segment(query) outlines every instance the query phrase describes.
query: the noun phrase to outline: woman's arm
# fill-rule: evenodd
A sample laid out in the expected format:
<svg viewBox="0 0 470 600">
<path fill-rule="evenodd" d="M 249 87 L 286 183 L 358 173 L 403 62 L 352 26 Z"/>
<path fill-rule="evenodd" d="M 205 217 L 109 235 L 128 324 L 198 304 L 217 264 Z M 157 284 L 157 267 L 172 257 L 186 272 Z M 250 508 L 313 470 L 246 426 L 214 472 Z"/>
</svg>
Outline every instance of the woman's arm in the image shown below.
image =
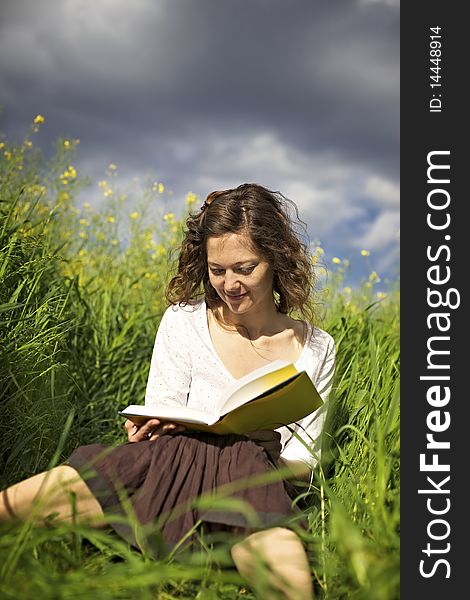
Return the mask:
<svg viewBox="0 0 470 600">
<path fill-rule="evenodd" d="M 188 342 L 188 335 L 185 327 L 184 314 L 178 307 L 170 306 L 166 310 L 161 319 L 156 336 L 150 366 L 145 395 L 145 406 L 170 405 L 186 405 L 191 383 L 191 373 L 192 369 L 190 348 Z"/>
<path fill-rule="evenodd" d="M 304 463 L 313 470 L 317 464 L 320 458 L 321 438 L 328 408 L 328 399 L 332 386 L 335 369 L 335 344 L 331 337 L 323 331 L 324 341 L 323 358 L 313 375 L 313 381 L 317 390 L 323 401 L 323 405 L 311 414 L 298 422 L 294 427 L 295 435 L 291 435 L 287 441 L 282 451 L 282 458 L 289 463 Z"/>
<path fill-rule="evenodd" d="M 145 398 L 145 405 L 186 405 L 191 379 L 191 363 L 188 351 L 184 342 L 187 337 L 180 315 L 175 307 L 170 306 L 165 311 L 161 319 L 156 335 L 147 382 Z M 181 425 L 153 418 L 148 420 L 140 426 L 127 419 L 124 425 L 129 442 L 154 441 L 163 435 L 171 433 L 178 433 L 186 429 Z"/>
</svg>

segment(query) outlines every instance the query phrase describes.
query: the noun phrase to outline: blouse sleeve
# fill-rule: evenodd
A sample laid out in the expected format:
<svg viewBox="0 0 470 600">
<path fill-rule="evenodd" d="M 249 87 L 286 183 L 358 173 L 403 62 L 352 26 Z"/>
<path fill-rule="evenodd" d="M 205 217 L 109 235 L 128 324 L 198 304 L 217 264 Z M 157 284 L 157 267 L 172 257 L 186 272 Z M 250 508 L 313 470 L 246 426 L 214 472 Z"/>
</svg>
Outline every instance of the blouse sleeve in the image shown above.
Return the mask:
<svg viewBox="0 0 470 600">
<path fill-rule="evenodd" d="M 185 327 L 182 311 L 178 311 L 178 307 L 170 306 L 165 312 L 161 320 L 156 336 L 152 355 L 145 397 L 145 405 L 150 406 L 163 405 L 186 405 L 191 382 L 191 359 L 188 349 Z"/>
<path fill-rule="evenodd" d="M 314 377 L 313 382 L 323 401 L 323 403 L 321 407 L 300 421 L 293 428 L 307 445 L 307 447 L 298 439 L 294 436 L 286 443 L 281 453 L 282 458 L 288 460 L 299 460 L 305 462 L 313 469 L 318 461 L 320 452 L 321 436 L 328 408 L 328 399 L 332 386 L 333 378 L 335 370 L 335 346 L 332 338 L 328 336 L 329 340 L 323 360 L 318 369 Z"/>
</svg>

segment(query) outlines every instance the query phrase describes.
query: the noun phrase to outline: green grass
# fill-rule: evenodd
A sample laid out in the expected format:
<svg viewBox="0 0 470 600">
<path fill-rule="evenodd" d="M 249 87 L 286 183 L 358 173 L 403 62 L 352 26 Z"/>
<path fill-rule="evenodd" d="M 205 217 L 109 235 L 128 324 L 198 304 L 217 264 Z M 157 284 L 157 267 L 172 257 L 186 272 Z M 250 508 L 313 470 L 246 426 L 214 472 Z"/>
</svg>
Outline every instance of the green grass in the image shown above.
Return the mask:
<svg viewBox="0 0 470 600">
<path fill-rule="evenodd" d="M 73 199 L 87 183 L 70 169 L 76 144 L 59 139 L 55 156 L 47 162 L 28 142 L 16 146 L 0 139 L 0 292 L 0 475 L 2 488 L 60 462 L 78 445 L 99 441 L 111 444 L 126 441 L 117 409 L 142 401 L 156 328 L 165 306 L 163 292 L 171 263 L 167 250 L 177 246 L 182 223 L 167 210 L 165 193 L 150 180 L 140 191 L 120 191 L 114 168 L 108 170 L 102 209 L 77 208 Z M 309 502 L 309 530 L 305 535 L 318 597 L 331 600 L 347 598 L 389 600 L 399 597 L 399 292 L 390 288 L 385 298 L 376 297 L 374 276 L 355 291 L 343 290 L 341 266 L 333 273 L 324 302 L 323 327 L 333 335 L 337 345 L 337 372 L 328 415 L 321 462 Z M 159 562 L 131 548 L 113 534 L 75 526 L 36 529 L 27 524 L 2 526 L 0 541 L 0 597 L 5 598 L 135 598 L 253 598 L 230 563 L 227 542 L 214 546 L 201 538 L 198 550 Z M 197 199 L 188 194 L 188 207 Z"/>
</svg>

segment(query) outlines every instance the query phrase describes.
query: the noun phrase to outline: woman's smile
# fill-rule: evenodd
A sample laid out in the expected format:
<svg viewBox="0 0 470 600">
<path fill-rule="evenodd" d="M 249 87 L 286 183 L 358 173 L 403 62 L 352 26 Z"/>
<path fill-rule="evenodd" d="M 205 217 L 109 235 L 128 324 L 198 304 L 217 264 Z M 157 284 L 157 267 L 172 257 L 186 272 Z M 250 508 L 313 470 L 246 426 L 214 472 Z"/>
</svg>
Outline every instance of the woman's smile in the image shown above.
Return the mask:
<svg viewBox="0 0 470 600">
<path fill-rule="evenodd" d="M 243 300 L 247 295 L 247 293 L 237 294 L 226 293 L 225 295 L 229 302 L 232 303 L 239 303 L 243 301 Z"/>
</svg>

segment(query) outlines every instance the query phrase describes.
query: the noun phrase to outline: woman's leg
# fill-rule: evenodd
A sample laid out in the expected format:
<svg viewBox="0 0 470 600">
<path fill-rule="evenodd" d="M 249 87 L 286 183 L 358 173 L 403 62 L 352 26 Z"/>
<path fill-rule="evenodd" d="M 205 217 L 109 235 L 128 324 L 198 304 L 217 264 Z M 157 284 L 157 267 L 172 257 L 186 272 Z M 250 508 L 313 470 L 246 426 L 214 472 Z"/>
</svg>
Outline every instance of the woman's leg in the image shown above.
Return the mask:
<svg viewBox="0 0 470 600">
<path fill-rule="evenodd" d="M 104 516 L 100 505 L 76 470 L 69 466 L 61 465 L 43 473 L 31 477 L 0 492 L 0 522 L 18 519 L 23 520 L 30 520 L 41 525 L 51 514 L 56 519 L 67 522 L 73 521 L 92 524 L 96 526 L 105 526 Z"/>
<path fill-rule="evenodd" d="M 311 600 L 313 596 L 313 587 L 308 559 L 299 537 L 292 531 L 285 528 L 278 527 L 250 534 L 247 538 L 233 546 L 231 551 L 232 557 L 239 572 L 248 582 L 255 592 L 260 592 L 262 600 L 271 600 L 271 598 L 279 598 L 279 592 L 288 600 Z M 270 586 L 272 591 L 270 596 L 266 591 L 266 583 Z"/>
</svg>

